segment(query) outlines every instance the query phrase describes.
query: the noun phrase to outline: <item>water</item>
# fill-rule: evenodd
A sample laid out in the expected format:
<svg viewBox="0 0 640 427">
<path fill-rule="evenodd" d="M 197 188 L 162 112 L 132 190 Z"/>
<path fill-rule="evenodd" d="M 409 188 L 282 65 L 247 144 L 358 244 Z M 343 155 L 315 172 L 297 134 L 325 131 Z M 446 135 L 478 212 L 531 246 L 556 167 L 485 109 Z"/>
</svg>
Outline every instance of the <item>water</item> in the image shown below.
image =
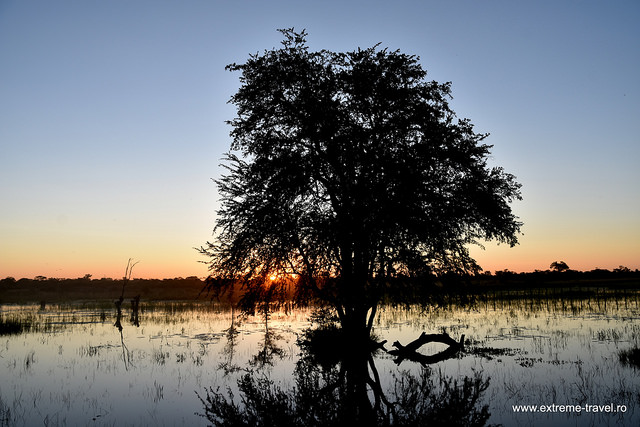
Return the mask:
<svg viewBox="0 0 640 427">
<path fill-rule="evenodd" d="M 203 405 L 195 392 L 203 396 L 206 387 L 230 389 L 238 396 L 237 379 L 247 372 L 275 380 L 285 388 L 290 386 L 300 351 L 295 341 L 310 324 L 311 309 L 273 312 L 266 327 L 261 317 L 238 318 L 231 311 L 205 303 L 171 303 L 151 305 L 142 301 L 138 325 L 131 321 L 126 303 L 121 321 L 122 331 L 115 327 L 114 305 L 80 304 L 60 306 L 1 306 L 3 323 L 21 324 L 19 332 L 0 334 L 0 425 L 206 425 Z M 478 374 L 490 382 L 482 398 L 491 415 L 488 422 L 509 425 L 640 425 L 640 369 L 620 363 L 619 352 L 640 346 L 640 305 L 637 298 L 598 300 L 508 300 L 492 299 L 463 307 L 451 304 L 437 309 L 381 307 L 373 330 L 380 340 L 387 340 L 387 350 L 395 340 L 405 345 L 423 333 L 446 332 L 456 340 L 464 333 L 466 340 L 465 353 L 430 366 L 436 376 L 457 379 Z M 383 389 L 390 389 L 399 371 L 419 372 L 421 365 L 405 360 L 398 366 L 391 355 L 378 351 L 374 359 Z M 531 414 L 514 412 L 513 405 L 544 405 L 551 412 Z M 428 355 L 446 349 L 445 345 L 431 342 L 419 350 Z M 551 405 L 581 406 L 582 413 L 565 412 Z M 609 404 L 618 412 L 595 412 L 595 408 L 604 411 Z"/>
</svg>

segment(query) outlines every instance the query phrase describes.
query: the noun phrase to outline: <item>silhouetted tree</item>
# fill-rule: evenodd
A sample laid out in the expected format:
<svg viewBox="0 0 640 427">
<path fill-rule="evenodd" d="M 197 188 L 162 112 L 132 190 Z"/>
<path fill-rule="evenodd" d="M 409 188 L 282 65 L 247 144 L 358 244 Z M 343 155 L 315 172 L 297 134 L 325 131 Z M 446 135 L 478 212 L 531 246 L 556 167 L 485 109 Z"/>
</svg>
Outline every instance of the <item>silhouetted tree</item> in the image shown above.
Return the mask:
<svg viewBox="0 0 640 427">
<path fill-rule="evenodd" d="M 486 165 L 491 146 L 482 143 L 488 134 L 476 134 L 468 119 L 458 119 L 449 106 L 450 84 L 429 81 L 416 56 L 374 47 L 347 52 L 311 51 L 306 43 L 306 31 L 280 30 L 285 37 L 281 48 L 251 55 L 245 64 L 229 64 L 226 69 L 241 72 L 241 87 L 229 101 L 237 106 L 237 117 L 231 120 L 233 142 L 223 164 L 228 173 L 216 181 L 222 198 L 213 242 L 199 250 L 210 257 L 209 289 L 242 283 L 248 291 L 259 291 L 272 275 L 297 279 L 296 289 L 303 298 L 315 297 L 334 305 L 344 330 L 369 330 L 380 294 L 391 278 L 425 276 L 444 271 L 478 271 L 478 266 L 470 256 L 466 245 L 494 239 L 514 246 L 521 226 L 508 204 L 521 196 L 516 179 L 501 168 Z"/>
<path fill-rule="evenodd" d="M 10 276 L 7 277 L 3 279 L 0 279 L 0 285 L 15 285 L 17 282 L 15 278 Z"/>
<path fill-rule="evenodd" d="M 562 272 L 568 270 L 569 270 L 569 266 L 563 261 L 555 261 L 550 264 L 550 269 L 557 272 Z"/>
</svg>

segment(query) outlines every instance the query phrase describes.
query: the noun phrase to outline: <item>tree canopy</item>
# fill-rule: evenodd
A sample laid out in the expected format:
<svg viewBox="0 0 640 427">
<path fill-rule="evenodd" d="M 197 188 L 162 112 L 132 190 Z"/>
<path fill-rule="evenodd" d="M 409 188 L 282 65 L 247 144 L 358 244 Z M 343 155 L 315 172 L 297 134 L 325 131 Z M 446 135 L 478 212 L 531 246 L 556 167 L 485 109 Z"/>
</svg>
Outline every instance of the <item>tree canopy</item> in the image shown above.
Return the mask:
<svg viewBox="0 0 640 427">
<path fill-rule="evenodd" d="M 555 261 L 550 264 L 550 270 L 560 272 L 569 270 L 569 266 L 563 261 Z"/>
<path fill-rule="evenodd" d="M 345 310 L 358 306 L 360 312 L 374 307 L 379 289 L 392 278 L 427 276 L 452 271 L 472 271 L 480 269 L 468 253 L 468 245 L 492 239 L 515 246 L 521 225 L 509 204 L 522 196 L 514 176 L 487 164 L 491 146 L 483 142 L 489 135 L 475 133 L 469 119 L 459 119 L 449 105 L 452 84 L 428 81 L 418 57 L 374 46 L 349 52 L 312 51 L 307 44 L 305 31 L 278 30 L 285 36 L 281 47 L 250 55 L 246 63 L 228 65 L 227 70 L 240 72 L 241 86 L 229 101 L 237 107 L 237 116 L 230 121 L 233 142 L 223 164 L 227 171 L 217 182 L 221 198 L 214 240 L 200 251 L 210 256 L 210 283 L 242 282 L 249 289 L 257 290 L 274 278 L 295 278 L 297 290 L 333 303 L 344 321 Z"/>
</svg>

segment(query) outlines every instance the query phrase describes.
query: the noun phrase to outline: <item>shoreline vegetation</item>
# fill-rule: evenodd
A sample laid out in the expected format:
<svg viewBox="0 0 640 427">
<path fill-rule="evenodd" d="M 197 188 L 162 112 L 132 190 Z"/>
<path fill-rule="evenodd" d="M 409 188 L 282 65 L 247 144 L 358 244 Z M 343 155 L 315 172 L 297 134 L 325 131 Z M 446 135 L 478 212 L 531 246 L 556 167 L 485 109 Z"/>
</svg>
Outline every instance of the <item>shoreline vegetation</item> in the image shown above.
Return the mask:
<svg viewBox="0 0 640 427">
<path fill-rule="evenodd" d="M 640 271 L 621 267 L 613 270 L 598 269 L 585 272 L 571 270 L 563 271 L 540 271 L 525 273 L 515 273 L 508 270 L 474 275 L 450 275 L 417 279 L 397 279 L 384 300 L 391 303 L 434 303 L 445 297 L 468 298 L 474 299 L 488 294 L 505 293 L 511 298 L 524 297 L 550 298 L 588 296 L 592 295 L 623 296 L 631 293 L 637 295 L 640 291 Z M 0 280 L 0 304 L 38 303 L 42 304 L 81 301 L 110 301 L 118 299 L 123 289 L 124 280 L 107 278 L 94 279 L 88 274 L 81 278 L 71 279 L 36 277 L 32 279 L 8 277 Z M 126 300 L 138 297 L 143 301 L 199 300 L 204 302 L 215 297 L 205 291 L 206 281 L 195 276 L 183 278 L 157 279 L 127 279 L 123 295 Z M 242 290 L 233 295 L 224 295 L 219 300 L 223 302 L 237 302 Z"/>
</svg>

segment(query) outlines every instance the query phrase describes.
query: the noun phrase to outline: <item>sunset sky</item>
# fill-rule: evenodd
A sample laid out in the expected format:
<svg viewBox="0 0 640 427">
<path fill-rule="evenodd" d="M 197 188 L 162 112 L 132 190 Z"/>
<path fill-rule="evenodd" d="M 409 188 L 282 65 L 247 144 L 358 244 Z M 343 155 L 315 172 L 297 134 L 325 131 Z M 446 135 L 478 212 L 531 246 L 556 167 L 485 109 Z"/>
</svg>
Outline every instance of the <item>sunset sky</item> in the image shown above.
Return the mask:
<svg viewBox="0 0 640 427">
<path fill-rule="evenodd" d="M 212 179 L 221 176 L 220 160 L 231 141 L 225 121 L 234 117 L 234 107 L 226 103 L 239 86 L 238 74 L 224 71 L 225 64 L 245 61 L 249 54 L 280 46 L 279 28 L 307 28 L 310 48 L 343 51 L 377 44 L 419 56 L 430 80 L 452 81 L 453 110 L 474 122 L 477 131 L 491 133 L 492 164 L 502 166 L 522 183 L 523 201 L 512 206 L 524 225 L 519 247 L 489 245 L 471 251 L 484 270 L 530 271 L 549 268 L 551 262 L 562 259 L 573 269 L 640 267 L 640 3 L 636 1 L 276 1 L 0 1 L 0 277 L 122 277 L 128 258 L 138 261 L 133 276 L 149 278 L 207 275 L 204 259 L 194 249 L 212 238 L 218 195 Z"/>
</svg>

